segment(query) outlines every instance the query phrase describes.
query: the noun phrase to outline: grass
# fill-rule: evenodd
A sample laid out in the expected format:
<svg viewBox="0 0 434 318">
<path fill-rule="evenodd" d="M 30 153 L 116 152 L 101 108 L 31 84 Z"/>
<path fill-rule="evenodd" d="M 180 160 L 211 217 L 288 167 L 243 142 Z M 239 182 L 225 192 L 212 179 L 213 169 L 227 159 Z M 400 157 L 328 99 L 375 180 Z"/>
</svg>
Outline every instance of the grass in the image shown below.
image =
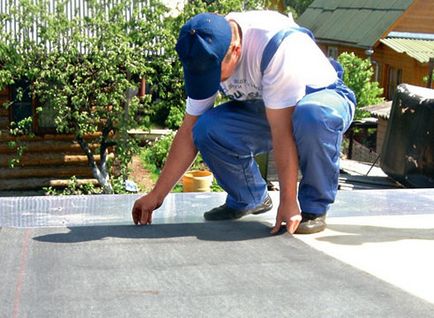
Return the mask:
<svg viewBox="0 0 434 318">
<path fill-rule="evenodd" d="M 150 176 L 151 180 L 155 183 L 158 179 L 160 175 L 161 171 L 162 170 L 153 163 L 148 161 L 146 153 L 148 149 L 144 149 L 140 151 L 139 156 L 140 160 L 144 167 L 144 168 L 150 172 Z M 222 192 L 224 191 L 218 184 L 214 178 L 212 185 L 211 186 L 211 191 L 214 192 Z M 202 162 L 193 164 L 192 169 L 204 170 L 208 167 Z M 175 193 L 183 192 L 183 188 L 181 183 L 179 181 L 172 190 L 171 192 L 177 192 Z"/>
</svg>

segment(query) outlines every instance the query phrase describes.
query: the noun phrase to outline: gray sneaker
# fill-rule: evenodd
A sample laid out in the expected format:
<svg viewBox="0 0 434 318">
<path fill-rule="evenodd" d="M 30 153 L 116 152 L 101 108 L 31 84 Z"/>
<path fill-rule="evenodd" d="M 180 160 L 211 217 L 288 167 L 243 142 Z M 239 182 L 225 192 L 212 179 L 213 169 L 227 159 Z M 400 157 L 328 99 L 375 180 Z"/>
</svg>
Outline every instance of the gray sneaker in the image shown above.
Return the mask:
<svg viewBox="0 0 434 318">
<path fill-rule="evenodd" d="M 251 209 L 243 210 L 239 210 L 231 208 L 224 204 L 207 212 L 204 213 L 204 218 L 209 221 L 224 220 L 229 220 L 238 219 L 246 215 L 251 214 L 257 215 L 258 214 L 264 213 L 272 209 L 273 206 L 271 198 L 267 195 L 267 196 L 263 203 L 256 207 Z"/>
</svg>

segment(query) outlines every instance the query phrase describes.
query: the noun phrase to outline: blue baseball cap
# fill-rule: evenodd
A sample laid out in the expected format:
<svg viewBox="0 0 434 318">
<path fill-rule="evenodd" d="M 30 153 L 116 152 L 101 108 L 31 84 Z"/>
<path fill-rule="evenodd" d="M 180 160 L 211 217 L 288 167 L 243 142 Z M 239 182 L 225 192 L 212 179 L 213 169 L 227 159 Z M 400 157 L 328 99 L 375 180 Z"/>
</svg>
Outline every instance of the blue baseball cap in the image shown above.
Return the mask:
<svg viewBox="0 0 434 318">
<path fill-rule="evenodd" d="M 205 99 L 210 97 L 218 91 L 221 78 L 221 63 L 225 56 L 231 42 L 231 28 L 228 21 L 222 16 L 212 13 L 201 13 L 188 20 L 181 29 L 176 46 L 176 50 L 183 65 L 185 85 L 185 88 L 188 96 L 194 99 Z"/>
</svg>

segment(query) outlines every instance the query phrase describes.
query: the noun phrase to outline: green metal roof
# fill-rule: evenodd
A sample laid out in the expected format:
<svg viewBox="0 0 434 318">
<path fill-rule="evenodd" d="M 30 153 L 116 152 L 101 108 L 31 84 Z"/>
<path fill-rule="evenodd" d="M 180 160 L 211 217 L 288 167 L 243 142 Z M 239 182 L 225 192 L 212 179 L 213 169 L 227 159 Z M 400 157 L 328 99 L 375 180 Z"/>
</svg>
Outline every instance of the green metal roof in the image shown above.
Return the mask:
<svg viewBox="0 0 434 318">
<path fill-rule="evenodd" d="M 379 41 L 389 47 L 395 51 L 400 53 L 404 53 L 415 59 L 421 63 L 428 63 L 430 58 L 434 58 L 434 41 L 424 40 L 409 39 L 395 38 L 386 38 Z"/>
<path fill-rule="evenodd" d="M 384 33 L 405 11 L 412 4 L 413 0 L 315 0 L 297 20 L 299 24 L 308 28 L 313 32 L 318 42 L 324 42 L 341 44 L 364 48 L 370 48 L 379 40 Z"/>
</svg>

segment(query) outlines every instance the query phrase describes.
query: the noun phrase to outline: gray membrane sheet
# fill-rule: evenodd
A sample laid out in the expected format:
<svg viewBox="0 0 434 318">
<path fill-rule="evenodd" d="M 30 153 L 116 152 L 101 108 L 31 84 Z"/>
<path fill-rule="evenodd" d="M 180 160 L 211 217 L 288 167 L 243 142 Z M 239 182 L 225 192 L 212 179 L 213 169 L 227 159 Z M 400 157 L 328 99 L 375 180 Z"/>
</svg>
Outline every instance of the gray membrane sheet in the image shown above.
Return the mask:
<svg viewBox="0 0 434 318">
<path fill-rule="evenodd" d="M 296 238 L 284 233 L 274 236 L 268 235 L 275 216 L 275 210 L 259 216 L 250 216 L 235 222 L 203 222 L 202 212 L 224 202 L 225 196 L 220 193 L 171 194 L 156 214 L 152 226 L 134 226 L 131 221 L 130 210 L 137 195 L 71 197 L 42 197 L 0 198 L 0 317 L 247 317 L 433 317 L 434 305 L 310 247 Z M 434 213 L 434 193 L 432 189 L 416 190 L 347 191 L 339 192 L 337 201 L 328 215 L 335 217 L 422 214 Z M 273 202 L 278 205 L 278 193 L 272 193 Z"/>
<path fill-rule="evenodd" d="M 0 197 L 0 227 L 50 227 L 100 225 L 126 225 L 131 224 L 131 208 L 139 195 L 92 195 L 88 196 L 72 196 Z M 389 215 L 408 215 L 434 213 L 434 189 L 400 189 L 398 190 L 369 190 L 339 191 L 335 202 L 328 213 L 328 217 L 368 216 Z M 204 223 L 202 213 L 225 202 L 226 193 L 172 193 L 166 199 L 161 207 L 154 213 L 153 222 L 157 224 L 178 223 Z M 261 220 L 273 221 L 275 217 L 275 209 L 270 213 L 260 215 Z M 279 201 L 279 192 L 269 192 L 276 208 Z M 259 219 L 255 216 L 254 221 Z"/>
</svg>

